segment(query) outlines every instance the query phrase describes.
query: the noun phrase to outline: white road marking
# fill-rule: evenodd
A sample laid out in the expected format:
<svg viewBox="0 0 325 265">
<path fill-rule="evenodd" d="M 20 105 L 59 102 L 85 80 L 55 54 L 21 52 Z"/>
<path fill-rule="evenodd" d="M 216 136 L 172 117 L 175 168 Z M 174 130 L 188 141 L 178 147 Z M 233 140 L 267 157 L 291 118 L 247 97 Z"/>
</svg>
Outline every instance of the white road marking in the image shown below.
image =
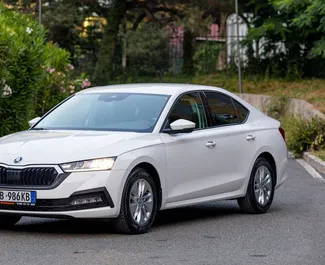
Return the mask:
<svg viewBox="0 0 325 265">
<path fill-rule="evenodd" d="M 306 171 L 315 179 L 324 180 L 322 176 L 309 164 L 305 161 L 301 159 L 297 159 L 296 161 L 305 168 Z"/>
</svg>

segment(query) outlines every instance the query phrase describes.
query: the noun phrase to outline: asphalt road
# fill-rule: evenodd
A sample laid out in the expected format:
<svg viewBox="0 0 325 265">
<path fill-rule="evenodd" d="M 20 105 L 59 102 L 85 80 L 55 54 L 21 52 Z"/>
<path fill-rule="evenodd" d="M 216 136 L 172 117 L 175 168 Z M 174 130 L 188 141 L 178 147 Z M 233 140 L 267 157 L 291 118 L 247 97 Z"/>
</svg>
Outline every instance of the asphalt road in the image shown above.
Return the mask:
<svg viewBox="0 0 325 265">
<path fill-rule="evenodd" d="M 325 181 L 315 180 L 295 161 L 291 159 L 289 167 L 289 179 L 276 193 L 275 201 L 270 212 L 264 215 L 247 215 L 240 213 L 235 201 L 230 201 L 180 209 L 165 211 L 159 213 L 155 224 L 150 233 L 138 236 L 127 236 L 115 234 L 106 222 L 88 222 L 47 219 L 25 218 L 12 230 L 0 230 L 0 264 L 31 264 L 35 265 L 58 264 L 66 265 L 81 264 L 191 264 L 202 265 L 206 264 L 239 265 L 245 264 L 308 265 L 325 265 L 325 246 L 324 242 L 325 232 Z"/>
</svg>

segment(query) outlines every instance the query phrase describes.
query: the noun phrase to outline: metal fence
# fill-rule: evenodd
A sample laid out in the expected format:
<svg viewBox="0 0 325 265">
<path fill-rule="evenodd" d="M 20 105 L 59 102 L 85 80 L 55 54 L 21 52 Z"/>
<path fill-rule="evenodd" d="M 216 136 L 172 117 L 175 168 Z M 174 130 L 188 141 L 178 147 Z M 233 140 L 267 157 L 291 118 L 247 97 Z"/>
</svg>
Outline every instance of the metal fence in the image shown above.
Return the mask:
<svg viewBox="0 0 325 265">
<path fill-rule="evenodd" d="M 184 43 L 185 39 L 183 30 L 179 28 L 171 30 L 168 28 L 166 37 L 161 39 L 162 43 L 158 46 L 148 47 L 146 53 L 135 51 L 132 54 L 125 50 L 128 46 L 124 44 L 122 38 L 118 41 L 115 54 L 114 63 L 114 69 L 118 72 L 126 72 L 131 75 L 159 76 L 167 74 L 180 75 L 184 70 L 184 65 L 185 61 L 188 56 Z M 210 34 L 193 38 L 193 53 L 191 54 L 194 71 L 198 73 L 209 73 L 220 70 L 224 70 L 237 63 L 238 53 L 236 48 L 237 42 L 237 33 L 235 17 L 232 14 L 228 19 L 224 36 L 220 34 L 219 26 L 215 24 L 211 25 Z M 92 64 L 95 64 L 99 57 L 99 47 L 89 46 L 80 47 L 80 56 L 75 56 L 75 64 L 83 68 L 94 68 Z M 240 41 L 244 39 L 247 34 L 247 26 L 241 21 L 241 25 L 239 29 Z M 248 61 L 246 48 L 242 45 L 240 54 L 241 60 L 244 65 Z M 146 47 L 151 40 L 144 40 Z"/>
<path fill-rule="evenodd" d="M 184 49 L 184 37 L 170 37 L 165 40 L 165 44 L 158 49 L 154 46 L 155 54 L 149 53 L 142 55 L 134 54 L 126 57 L 126 70 L 131 75 L 148 75 L 159 76 L 167 74 L 179 75 L 183 72 L 185 52 Z M 237 36 L 233 35 L 222 38 L 218 38 L 212 35 L 204 37 L 199 37 L 195 38 L 194 51 L 192 56 L 194 71 L 198 73 L 209 73 L 226 69 L 237 64 L 237 51 L 236 47 L 237 41 Z M 88 70 L 85 68 L 93 68 L 99 57 L 99 48 L 94 46 L 88 45 L 79 48 L 80 52 L 75 55 L 74 64 L 81 69 Z M 122 72 L 122 65 L 123 55 L 122 44 L 118 43 L 114 61 L 114 67 L 117 72 Z M 243 64 L 248 61 L 247 54 L 247 48 L 241 47 L 241 56 Z M 241 40 L 245 37 L 241 35 Z"/>
</svg>

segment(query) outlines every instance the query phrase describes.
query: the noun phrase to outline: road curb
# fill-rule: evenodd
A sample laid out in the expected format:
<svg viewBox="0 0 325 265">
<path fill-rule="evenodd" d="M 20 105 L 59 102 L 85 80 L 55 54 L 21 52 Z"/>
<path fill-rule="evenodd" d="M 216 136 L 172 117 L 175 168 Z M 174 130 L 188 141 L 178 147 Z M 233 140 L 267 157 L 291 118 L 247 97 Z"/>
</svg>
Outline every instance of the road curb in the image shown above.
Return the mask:
<svg viewBox="0 0 325 265">
<path fill-rule="evenodd" d="M 324 161 L 317 157 L 307 152 L 304 152 L 303 155 L 303 159 L 312 166 L 319 172 L 325 174 L 325 161 Z"/>
</svg>

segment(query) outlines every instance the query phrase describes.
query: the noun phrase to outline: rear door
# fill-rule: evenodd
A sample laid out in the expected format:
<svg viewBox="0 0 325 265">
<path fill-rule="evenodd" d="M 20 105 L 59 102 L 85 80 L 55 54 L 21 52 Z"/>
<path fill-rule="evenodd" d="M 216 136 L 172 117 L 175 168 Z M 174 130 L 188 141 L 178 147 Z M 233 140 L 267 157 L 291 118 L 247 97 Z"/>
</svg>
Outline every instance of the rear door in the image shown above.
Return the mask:
<svg viewBox="0 0 325 265">
<path fill-rule="evenodd" d="M 209 131 L 211 131 L 211 140 L 217 144 L 213 151 L 213 155 L 209 159 L 213 160 L 215 165 L 214 170 L 216 189 L 216 194 L 222 194 L 237 191 L 242 188 L 249 173 L 252 160 L 256 153 L 256 129 L 253 125 L 246 122 L 249 112 L 246 108 L 229 96 L 218 92 L 206 91 L 203 96 L 205 100 L 209 116 Z"/>
</svg>

